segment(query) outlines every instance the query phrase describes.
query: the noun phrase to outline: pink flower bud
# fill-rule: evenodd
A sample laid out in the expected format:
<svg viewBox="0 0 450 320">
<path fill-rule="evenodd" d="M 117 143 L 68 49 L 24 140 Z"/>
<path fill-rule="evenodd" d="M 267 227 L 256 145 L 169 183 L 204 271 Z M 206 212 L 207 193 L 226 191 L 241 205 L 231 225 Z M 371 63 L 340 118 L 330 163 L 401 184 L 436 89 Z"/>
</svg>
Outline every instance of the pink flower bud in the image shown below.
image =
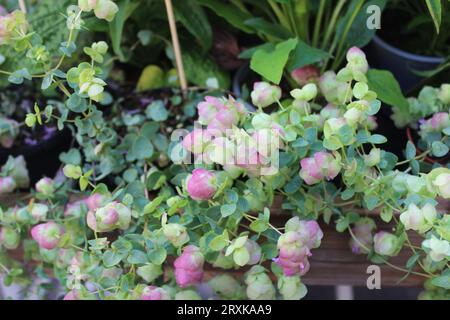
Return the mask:
<svg viewBox="0 0 450 320">
<path fill-rule="evenodd" d="M 199 116 L 198 121 L 203 125 L 209 125 L 209 124 L 215 117 L 219 108 L 223 106 L 223 102 L 218 98 L 210 96 L 206 96 L 208 97 L 205 97 L 205 101 L 199 103 L 197 107 Z"/>
<path fill-rule="evenodd" d="M 335 159 L 332 154 L 324 152 L 318 152 L 314 154 L 314 158 L 316 163 L 319 168 L 321 168 L 322 173 L 327 180 L 331 180 L 335 178 L 339 173 L 341 169 L 341 165 L 339 160 Z"/>
<path fill-rule="evenodd" d="M 194 129 L 194 130 L 190 132 L 187 136 L 185 136 L 182 142 L 182 144 L 183 148 L 191 152 L 195 155 L 197 155 L 201 154 L 204 150 L 205 146 L 211 141 L 210 131 L 201 129 Z"/>
<path fill-rule="evenodd" d="M 303 86 L 309 83 L 316 82 L 318 79 L 320 75 L 320 70 L 316 67 L 312 65 L 306 65 L 308 66 L 301 67 L 293 70 L 291 73 L 292 78 L 301 86 Z"/>
<path fill-rule="evenodd" d="M 256 143 L 257 150 L 259 154 L 266 158 L 270 157 L 273 153 L 278 152 L 281 144 L 281 138 L 280 134 L 278 130 L 266 129 L 261 129 L 255 131 L 252 136 L 252 137 Z"/>
<path fill-rule="evenodd" d="M 15 180 L 11 177 L 0 177 L 0 194 L 5 194 L 13 192 L 16 188 L 16 184 Z"/>
<path fill-rule="evenodd" d="M 301 281 L 300 277 L 295 276 L 291 277 L 281 276 L 283 277 L 279 277 L 278 284 L 278 288 L 284 300 L 299 300 L 303 298 L 307 293 L 307 289 L 305 285 Z"/>
<path fill-rule="evenodd" d="M 450 126 L 450 118 L 449 113 L 445 112 L 439 112 L 434 114 L 431 118 L 424 122 L 419 128 L 423 131 L 429 132 L 433 132 L 437 131 L 438 132 L 444 129 L 449 126 Z"/>
<path fill-rule="evenodd" d="M 221 123 L 225 128 L 231 128 L 235 125 L 238 124 L 240 118 L 239 117 L 238 111 L 234 108 L 235 107 L 231 108 L 228 106 L 224 106 L 219 109 L 217 115 L 216 113 L 215 119 Z"/>
<path fill-rule="evenodd" d="M 217 189 L 216 181 L 216 177 L 214 173 L 209 171 L 205 169 L 195 169 L 190 177 L 188 177 L 187 184 L 187 190 L 192 199 L 197 200 L 207 200 L 211 199 L 214 195 Z"/>
<path fill-rule="evenodd" d="M 366 57 L 365 53 L 360 49 L 356 47 L 353 47 L 348 50 L 346 57 L 348 63 L 347 66 L 350 69 L 354 72 L 356 72 L 367 73 L 369 66 Z"/>
<path fill-rule="evenodd" d="M 291 96 L 298 101 L 310 101 L 314 99 L 316 97 L 317 93 L 317 88 L 316 84 L 312 83 L 310 83 L 305 85 L 302 89 L 295 89 L 290 92 Z"/>
<path fill-rule="evenodd" d="M 352 230 L 357 240 L 352 238 L 350 241 L 350 246 L 353 253 L 358 254 L 368 253 L 367 249 L 371 249 L 373 242 L 373 235 L 372 233 L 376 228 L 375 222 L 369 218 L 362 218 L 354 224 Z"/>
<path fill-rule="evenodd" d="M 41 179 L 36 183 L 35 188 L 37 192 L 41 193 L 46 196 L 50 196 L 53 195 L 54 191 L 54 183 L 52 179 L 46 177 Z"/>
<path fill-rule="evenodd" d="M 84 201 L 90 211 L 94 211 L 102 206 L 106 199 L 107 198 L 103 195 L 98 193 L 96 193 L 90 196 L 86 199 Z"/>
<path fill-rule="evenodd" d="M 141 297 L 142 300 L 170 300 L 170 296 L 165 289 L 154 286 L 148 286 L 143 289 L 143 291 Z"/>
<path fill-rule="evenodd" d="M 298 232 L 293 231 L 289 231 L 282 235 L 278 240 L 279 257 L 273 260 L 282 268 L 285 275 L 288 276 L 299 275 L 303 275 L 307 273 L 309 269 L 309 263 L 307 258 L 311 255 L 310 251 L 306 244 L 302 242 L 302 235 Z"/>
<path fill-rule="evenodd" d="M 253 90 L 251 94 L 252 102 L 255 106 L 262 108 L 266 107 L 278 101 L 281 97 L 281 90 L 278 86 L 272 85 L 266 82 L 255 82 Z"/>
<path fill-rule="evenodd" d="M 276 291 L 270 278 L 267 274 L 262 266 L 258 265 L 253 267 L 245 274 L 245 282 L 247 286 L 247 291 L 246 289 L 247 297 L 251 300 L 271 300 L 275 298 Z"/>
<path fill-rule="evenodd" d="M 420 233 L 424 233 L 431 229 L 437 214 L 435 207 L 429 203 L 421 208 L 417 207 L 413 202 L 408 207 L 408 209 L 400 215 L 400 220 L 405 227 L 406 230 L 414 230 Z"/>
<path fill-rule="evenodd" d="M 304 244 L 310 249 L 318 248 L 320 246 L 321 240 L 323 237 L 323 233 L 317 221 L 313 220 L 300 220 L 299 217 L 294 217 L 289 220 L 286 224 L 285 229 L 286 232 L 293 231 L 300 233 L 300 241 Z"/>
<path fill-rule="evenodd" d="M 332 136 L 338 134 L 340 129 L 345 125 L 347 124 L 347 122 L 345 118 L 341 117 L 342 118 L 331 118 L 326 121 L 324 125 L 324 135 L 326 139 L 328 139 Z"/>
<path fill-rule="evenodd" d="M 176 281 L 178 285 L 182 288 L 192 285 L 197 284 L 202 280 L 203 276 L 203 270 L 204 258 L 198 247 L 191 245 L 184 248 L 182 255 L 177 258 L 174 263 Z"/>
<path fill-rule="evenodd" d="M 341 167 L 339 160 L 335 159 L 331 154 L 324 152 L 318 152 L 314 154 L 314 157 L 302 159 L 301 162 L 301 166 L 300 177 L 309 185 L 315 184 L 321 181 L 325 178 L 332 181 L 335 177 L 340 173 Z"/>
<path fill-rule="evenodd" d="M 260 262 L 262 252 L 260 247 L 259 244 L 254 241 L 250 239 L 247 239 L 246 243 L 245 241 L 245 247 L 247 250 L 250 256 L 250 259 L 248 263 L 246 264 L 250 265 L 254 265 Z"/>
<path fill-rule="evenodd" d="M 301 166 L 300 177 L 304 180 L 306 184 L 311 185 L 318 183 L 323 180 L 323 175 L 321 169 L 317 164 L 314 158 L 305 158 L 301 160 Z"/>
<path fill-rule="evenodd" d="M 113 1 L 109 0 L 98 0 L 96 5 L 94 9 L 94 12 L 97 18 L 106 20 L 110 23 L 114 18 L 119 9 L 118 7 Z"/>
<path fill-rule="evenodd" d="M 182 225 L 174 223 L 170 223 L 168 224 L 164 224 L 162 229 L 165 236 L 173 245 L 177 247 L 181 247 L 184 244 L 189 241 L 189 235 L 188 235 L 186 227 Z"/>
<path fill-rule="evenodd" d="M 49 211 L 49 207 L 47 205 L 38 203 L 34 203 L 29 210 L 34 221 L 35 222 L 44 221 L 46 218 Z"/>
<path fill-rule="evenodd" d="M 235 150 L 236 146 L 228 138 L 224 137 L 220 137 L 213 140 L 213 142 L 209 145 L 205 151 L 205 154 L 211 162 L 223 165 L 233 165 L 235 157 Z"/>
<path fill-rule="evenodd" d="M 79 200 L 81 201 L 75 201 L 77 202 L 67 204 L 67 205 L 64 212 L 64 216 L 67 217 L 79 217 L 83 214 L 87 212 L 87 206 L 83 200 Z"/>
<path fill-rule="evenodd" d="M 331 103 L 335 103 L 337 99 L 337 91 L 338 83 L 336 79 L 336 75 L 334 71 L 327 71 L 320 77 L 319 82 L 318 84 L 321 92 L 327 101 Z"/>
<path fill-rule="evenodd" d="M 379 232 L 374 235 L 374 248 L 376 253 L 381 255 L 388 256 L 393 256 L 397 255 L 401 247 L 400 239 L 394 235 L 390 233 L 382 231 Z"/>
<path fill-rule="evenodd" d="M 320 115 L 324 121 L 325 121 L 331 118 L 338 118 L 341 116 L 341 112 L 339 108 L 332 104 L 328 104 L 320 111 Z"/>
<path fill-rule="evenodd" d="M 432 182 L 433 186 L 435 187 L 438 194 L 445 199 L 449 199 L 450 197 L 450 173 L 444 173 L 446 172 L 439 174 Z"/>
<path fill-rule="evenodd" d="M 52 221 L 45 223 L 34 226 L 31 230 L 32 237 L 39 245 L 42 248 L 50 250 L 56 247 L 65 231 L 63 227 L 56 223 Z"/>
<path fill-rule="evenodd" d="M 120 203 L 116 202 L 111 202 L 105 206 L 94 211 L 89 211 L 87 215 L 87 223 L 89 227 L 93 230 L 97 232 L 109 232 L 118 229 L 124 230 L 128 228 L 131 221 L 131 210 L 124 205 Z"/>
</svg>

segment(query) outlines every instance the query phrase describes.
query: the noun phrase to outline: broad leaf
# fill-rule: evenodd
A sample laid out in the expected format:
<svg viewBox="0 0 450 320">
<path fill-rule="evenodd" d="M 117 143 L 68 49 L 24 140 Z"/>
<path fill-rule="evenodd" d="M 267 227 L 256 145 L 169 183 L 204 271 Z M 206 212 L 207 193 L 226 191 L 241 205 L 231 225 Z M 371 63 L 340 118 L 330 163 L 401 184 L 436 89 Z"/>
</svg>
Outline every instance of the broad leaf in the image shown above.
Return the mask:
<svg viewBox="0 0 450 320">
<path fill-rule="evenodd" d="M 383 70 L 370 69 L 367 74 L 369 88 L 377 93 L 380 100 L 389 105 L 397 107 L 403 110 L 408 110 L 409 106 L 407 101 L 402 92 L 399 84 L 391 72 Z"/>
<path fill-rule="evenodd" d="M 318 62 L 327 58 L 331 58 L 331 55 L 324 51 L 310 46 L 301 40 L 299 41 L 294 51 L 293 51 L 287 67 L 289 71 L 293 71 L 295 69 L 311 64 Z"/>
<path fill-rule="evenodd" d="M 291 52 L 296 46 L 299 40 L 292 38 L 276 45 L 275 49 L 271 51 L 268 51 L 261 49 L 255 52 L 251 60 L 251 69 L 259 74 L 265 78 L 271 81 L 276 84 L 279 84 L 281 80 L 283 72 Z"/>
</svg>

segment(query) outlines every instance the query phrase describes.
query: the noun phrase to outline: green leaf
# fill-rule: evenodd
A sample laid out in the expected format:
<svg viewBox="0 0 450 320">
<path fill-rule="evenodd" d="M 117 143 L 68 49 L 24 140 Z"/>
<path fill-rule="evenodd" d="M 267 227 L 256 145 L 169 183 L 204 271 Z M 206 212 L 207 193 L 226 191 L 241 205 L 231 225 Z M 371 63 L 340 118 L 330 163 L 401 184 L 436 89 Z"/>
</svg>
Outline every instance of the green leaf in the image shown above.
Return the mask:
<svg viewBox="0 0 450 320">
<path fill-rule="evenodd" d="M 377 196 L 373 195 L 368 195 L 364 197 L 364 200 L 366 204 L 367 209 L 370 211 L 374 209 L 378 206 L 379 200 L 379 199 Z"/>
<path fill-rule="evenodd" d="M 368 44 L 375 34 L 376 29 L 372 29 L 367 27 L 367 23 L 369 18 L 373 15 L 373 11 L 367 11 L 367 7 L 374 5 L 383 10 L 385 7 L 387 0 L 365 0 L 364 4 L 359 11 L 354 20 L 348 32 L 345 42 L 347 47 L 357 46 L 358 47 L 363 47 Z M 345 15 L 340 15 L 343 17 L 338 20 L 336 31 L 337 37 L 341 42 L 343 39 L 341 39 L 343 35 L 344 29 L 356 9 L 357 3 L 362 0 L 352 0 Z"/>
<path fill-rule="evenodd" d="M 430 14 L 433 20 L 436 30 L 437 33 L 439 34 L 441 22 L 441 14 L 442 16 L 441 10 L 442 12 L 441 5 L 441 0 L 425 0 Z"/>
<path fill-rule="evenodd" d="M 159 196 L 154 199 L 144 207 L 143 214 L 145 215 L 153 213 L 157 208 L 164 200 L 164 198 L 163 196 Z"/>
<path fill-rule="evenodd" d="M 331 55 L 324 51 L 310 46 L 301 40 L 299 40 L 297 45 L 293 52 L 292 51 L 291 57 L 289 60 L 287 70 L 292 71 L 298 68 L 315 63 L 331 57 Z"/>
<path fill-rule="evenodd" d="M 345 201 L 350 199 L 354 196 L 355 192 L 353 189 L 346 189 L 345 191 L 341 193 L 341 199 Z"/>
<path fill-rule="evenodd" d="M 245 25 L 250 27 L 256 32 L 261 33 L 267 36 L 276 38 L 278 40 L 284 40 L 293 36 L 291 32 L 280 25 L 271 23 L 262 18 L 258 17 L 256 18 L 252 18 L 245 21 Z"/>
<path fill-rule="evenodd" d="M 369 138 L 369 142 L 373 143 L 374 144 L 383 144 L 387 142 L 387 138 L 382 135 L 378 134 L 374 134 Z"/>
<path fill-rule="evenodd" d="M 348 228 L 349 224 L 348 218 L 341 216 L 336 222 L 336 230 L 341 233 L 345 231 Z"/>
<path fill-rule="evenodd" d="M 228 3 L 224 3 L 219 1 L 211 0 L 196 0 L 199 4 L 209 8 L 217 15 L 223 18 L 230 24 L 236 28 L 247 33 L 253 33 L 253 29 L 245 24 L 245 21 L 251 18 L 250 14 L 246 12 L 241 10 L 238 6 L 232 6 Z"/>
<path fill-rule="evenodd" d="M 167 250 L 161 247 L 151 251 L 149 254 L 149 258 L 151 262 L 157 265 L 161 265 L 166 259 L 167 255 Z"/>
<path fill-rule="evenodd" d="M 261 233 L 267 230 L 268 229 L 268 225 L 267 221 L 265 221 L 258 219 L 259 220 L 254 220 L 249 226 L 251 230 L 257 233 Z"/>
<path fill-rule="evenodd" d="M 448 127 L 442 130 L 442 131 L 445 135 L 450 136 L 450 127 Z"/>
<path fill-rule="evenodd" d="M 202 7 L 194 0 L 186 0 L 182 1 L 173 1 L 173 5 L 174 13 L 176 18 L 199 42 L 203 49 L 207 50 L 211 47 L 212 41 L 212 30 L 207 18 Z"/>
<path fill-rule="evenodd" d="M 296 46 L 299 40 L 293 38 L 280 43 L 275 46 L 274 50 L 270 51 L 266 51 L 265 49 L 260 49 L 256 51 L 252 57 L 250 66 L 252 70 L 269 80 L 276 84 L 279 84 L 281 80 L 284 68 L 285 67 L 291 52 Z"/>
<path fill-rule="evenodd" d="M 126 55 L 123 51 L 121 46 L 123 33 L 126 20 L 130 17 L 135 10 L 139 7 L 140 3 L 135 1 L 127 0 L 122 0 L 117 3 L 119 10 L 116 15 L 113 21 L 109 25 L 109 31 L 114 52 L 119 57 L 120 61 L 125 62 L 130 58 L 130 54 Z"/>
<path fill-rule="evenodd" d="M 219 235 L 212 240 L 209 245 L 210 249 L 214 251 L 220 251 L 224 249 L 228 244 L 228 237 L 226 237 L 223 235 Z"/>
<path fill-rule="evenodd" d="M 237 207 L 238 206 L 234 203 L 230 204 L 226 204 L 222 205 L 220 209 L 222 217 L 227 217 L 231 215 L 236 211 Z"/>
<path fill-rule="evenodd" d="M 147 138 L 142 136 L 138 136 L 134 142 L 132 146 L 131 151 L 132 155 L 137 159 L 141 160 L 151 158 L 153 154 L 154 149 L 152 144 L 151 143 Z"/>
<path fill-rule="evenodd" d="M 432 152 L 434 156 L 438 157 L 442 157 L 446 155 L 449 151 L 449 147 L 445 144 L 439 141 L 436 141 L 432 143 Z"/>
<path fill-rule="evenodd" d="M 153 33 L 149 30 L 140 30 L 137 35 L 139 39 L 139 40 L 143 46 L 148 46 L 151 42 Z"/>
<path fill-rule="evenodd" d="M 406 147 L 406 156 L 407 160 L 411 160 L 411 159 L 415 158 L 416 154 L 416 149 L 413 143 L 409 141 L 408 140 Z"/>
<path fill-rule="evenodd" d="M 431 280 L 431 284 L 432 284 L 435 286 L 446 289 L 450 289 L 450 275 L 446 274 L 448 275 L 443 275 L 436 277 Z"/>
<path fill-rule="evenodd" d="M 87 110 L 88 106 L 85 99 L 76 94 L 72 94 L 68 100 L 66 101 L 66 105 L 68 109 L 74 112 L 79 113 L 85 112 Z"/>
<path fill-rule="evenodd" d="M 128 258 L 127 257 L 127 262 L 129 262 L 131 264 L 145 264 L 148 262 L 148 258 L 146 254 L 143 252 L 139 250 L 132 250 Z"/>
<path fill-rule="evenodd" d="M 380 212 L 381 219 L 385 222 L 388 223 L 392 220 L 393 214 L 393 209 L 387 206 L 383 206 Z"/>
<path fill-rule="evenodd" d="M 237 203 L 239 198 L 237 192 L 233 190 L 226 190 L 225 193 L 225 198 L 228 203 Z"/>
<path fill-rule="evenodd" d="M 163 101 L 162 100 L 158 100 L 153 102 L 146 108 L 146 113 L 151 119 L 155 121 L 160 122 L 167 120 L 167 119 L 169 115 L 168 111 L 165 106 Z"/>
<path fill-rule="evenodd" d="M 241 247 L 241 248 L 236 249 L 233 254 L 233 259 L 235 263 L 239 266 L 244 266 L 249 262 L 250 258 L 249 252 L 248 251 L 245 247 Z"/>
<path fill-rule="evenodd" d="M 53 80 L 53 75 L 51 72 L 44 77 L 42 82 L 41 89 L 44 90 L 48 89 L 51 85 Z"/>
<path fill-rule="evenodd" d="M 397 107 L 406 112 L 409 110 L 409 106 L 408 102 L 404 96 L 397 81 L 391 72 L 383 70 L 370 69 L 367 74 L 369 89 L 377 93 L 379 99 L 388 105 Z"/>
<path fill-rule="evenodd" d="M 151 283 L 161 275 L 164 274 L 160 265 L 151 264 L 147 264 L 145 265 L 137 268 L 136 273 L 148 283 Z"/>
<path fill-rule="evenodd" d="M 126 253 L 110 250 L 104 252 L 102 260 L 105 267 L 112 267 L 118 264 L 122 261 L 122 259 L 126 257 L 127 253 Z"/>
<path fill-rule="evenodd" d="M 412 269 L 416 264 L 420 257 L 420 255 L 421 254 L 417 253 L 415 254 L 409 258 L 406 264 L 406 266 L 408 270 L 412 270 Z"/>
</svg>

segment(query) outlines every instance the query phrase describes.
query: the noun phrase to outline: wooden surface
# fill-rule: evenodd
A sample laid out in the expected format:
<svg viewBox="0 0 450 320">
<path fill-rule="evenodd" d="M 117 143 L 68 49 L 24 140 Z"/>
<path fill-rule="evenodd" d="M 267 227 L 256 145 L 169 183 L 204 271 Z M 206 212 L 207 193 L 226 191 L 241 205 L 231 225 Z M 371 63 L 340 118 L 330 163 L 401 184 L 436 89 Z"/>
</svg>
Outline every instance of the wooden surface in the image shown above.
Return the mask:
<svg viewBox="0 0 450 320">
<path fill-rule="evenodd" d="M 367 267 L 374 264 L 367 260 L 366 255 L 356 255 L 351 252 L 349 245 L 350 236 L 347 232 L 339 233 L 333 228 L 334 224 L 330 223 L 331 227 L 321 222 L 321 227 L 323 231 L 324 235 L 320 248 L 313 250 L 310 260 L 311 267 L 309 272 L 303 278 L 304 282 L 309 285 L 341 285 L 366 286 L 367 278 L 371 275 L 367 273 Z M 398 282 L 405 274 L 385 265 L 380 265 L 382 286 L 398 286 L 421 287 L 424 281 L 423 277 L 414 275 L 410 275 L 406 279 L 399 283 Z M 290 216 L 281 210 L 279 200 L 272 209 L 271 223 L 276 226 L 283 226 L 286 221 Z M 406 262 L 412 254 L 409 248 L 404 248 L 398 256 L 389 260 L 392 264 L 405 268 Z M 409 233 L 411 242 L 416 245 L 421 243 L 421 239 L 415 232 Z M 393 226 L 379 221 L 379 230 L 392 231 Z M 210 277 L 219 272 L 223 273 L 223 270 L 208 269 L 206 277 Z M 0 198 L 1 205 L 10 205 L 15 202 L 11 198 L 7 200 Z M 236 271 L 229 271 L 238 277 L 242 277 L 246 269 Z M 20 251 L 12 252 L 13 257 L 20 259 L 21 255 Z M 372 216 L 377 220 L 376 216 L 376 212 L 366 213 Z"/>
</svg>

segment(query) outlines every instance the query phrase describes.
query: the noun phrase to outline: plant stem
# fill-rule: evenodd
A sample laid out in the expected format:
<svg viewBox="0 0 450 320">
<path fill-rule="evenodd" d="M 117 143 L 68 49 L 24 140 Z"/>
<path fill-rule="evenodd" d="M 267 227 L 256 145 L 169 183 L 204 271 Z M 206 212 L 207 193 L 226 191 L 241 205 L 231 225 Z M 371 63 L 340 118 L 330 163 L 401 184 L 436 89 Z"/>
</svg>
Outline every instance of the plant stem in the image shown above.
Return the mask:
<svg viewBox="0 0 450 320">
<path fill-rule="evenodd" d="M 359 0 L 360 1 L 357 3 L 356 7 L 353 11 L 351 17 L 347 23 L 346 27 L 345 28 L 339 44 L 333 65 L 333 69 L 337 68 L 341 62 L 342 61 L 344 46 L 345 45 L 348 33 L 353 23 L 360 11 L 364 3 L 364 0 Z"/>
<path fill-rule="evenodd" d="M 313 47 L 316 47 L 319 39 L 320 31 L 325 5 L 325 0 L 320 0 L 318 15 L 317 15 L 315 23 L 313 35 L 312 44 Z"/>
<path fill-rule="evenodd" d="M 292 32 L 294 30 L 291 30 L 289 23 L 287 19 L 279 7 L 273 0 L 269 0 L 268 2 L 275 14 L 281 25 Z"/>
<path fill-rule="evenodd" d="M 321 47 L 322 51 L 328 43 L 330 39 L 340 12 L 346 1 L 347 0 L 339 0 L 333 12 L 331 20 L 326 32 L 322 43 Z"/>
</svg>

